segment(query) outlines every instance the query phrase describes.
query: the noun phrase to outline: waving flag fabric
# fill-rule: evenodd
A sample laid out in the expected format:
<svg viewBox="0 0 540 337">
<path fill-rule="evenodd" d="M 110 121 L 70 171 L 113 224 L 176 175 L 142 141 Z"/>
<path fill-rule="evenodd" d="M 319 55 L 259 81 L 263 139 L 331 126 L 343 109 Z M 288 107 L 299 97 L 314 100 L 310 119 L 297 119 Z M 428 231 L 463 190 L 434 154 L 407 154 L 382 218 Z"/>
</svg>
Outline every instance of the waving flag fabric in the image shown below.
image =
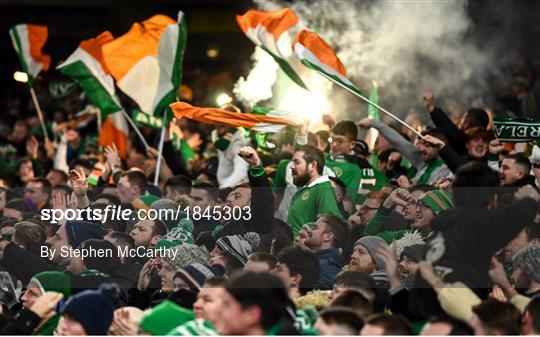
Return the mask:
<svg viewBox="0 0 540 337">
<path fill-rule="evenodd" d="M 102 51 L 102 46 L 114 39 L 110 32 L 104 32 L 95 38 L 83 41 L 75 51 L 67 60 L 58 67 L 61 72 L 77 81 L 83 89 L 88 97 L 99 109 L 101 114 L 102 126 L 100 134 L 100 145 L 105 146 L 116 144 L 120 154 L 123 158 L 127 154 L 127 150 L 126 146 L 129 129 L 127 123 L 123 114 L 121 105 L 115 95 L 115 90 L 113 78 L 109 75 L 103 62 Z"/>
<path fill-rule="evenodd" d="M 322 39 L 319 35 L 314 32 L 306 30 L 302 30 L 297 35 L 293 47 L 295 53 L 304 65 L 320 73 L 328 79 L 348 88 L 357 94 L 366 97 L 347 77 L 346 71 L 344 66 L 334 51 L 327 42 Z"/>
<path fill-rule="evenodd" d="M 287 113 L 281 111 L 267 110 L 265 114 L 238 113 L 216 108 L 204 108 L 196 107 L 184 102 L 180 102 L 170 105 L 176 118 L 180 118 L 184 117 L 198 121 L 207 124 L 225 124 L 234 127 L 242 127 L 256 131 L 276 133 L 279 132 L 288 125 L 297 126 L 302 126 L 302 119 Z"/>
<path fill-rule="evenodd" d="M 176 101 L 177 91 L 181 83 L 183 56 L 187 38 L 187 28 L 184 18 L 183 12 L 179 12 L 177 22 L 165 15 L 156 15 L 140 23 L 135 23 L 127 33 L 103 46 L 103 58 L 108 69 L 116 81 L 117 86 L 137 103 L 142 111 L 152 114 L 162 114 L 172 102 Z"/>
<path fill-rule="evenodd" d="M 48 26 L 25 24 L 20 24 L 11 28 L 9 32 L 14 48 L 18 55 L 23 71 L 27 73 L 30 86 L 41 70 L 48 70 L 51 62 L 51 57 L 42 53 L 42 49 L 47 40 L 48 34 Z"/>
<path fill-rule="evenodd" d="M 298 18 L 292 9 L 285 8 L 280 10 L 272 12 L 265 12 L 253 10 L 249 10 L 243 15 L 237 15 L 237 23 L 248 38 L 258 46 L 270 54 L 286 74 L 297 84 L 303 88 L 307 88 L 305 84 L 294 69 L 293 60 L 289 57 L 293 54 L 290 45 L 286 43 L 287 32 L 298 23 Z"/>
</svg>

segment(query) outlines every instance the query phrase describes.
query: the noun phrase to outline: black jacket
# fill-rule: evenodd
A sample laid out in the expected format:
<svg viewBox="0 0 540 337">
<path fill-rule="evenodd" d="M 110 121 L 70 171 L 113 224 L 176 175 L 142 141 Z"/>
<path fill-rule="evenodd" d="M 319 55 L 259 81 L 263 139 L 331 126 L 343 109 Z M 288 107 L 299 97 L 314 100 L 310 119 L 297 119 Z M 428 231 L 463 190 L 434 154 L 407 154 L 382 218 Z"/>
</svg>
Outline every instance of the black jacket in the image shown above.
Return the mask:
<svg viewBox="0 0 540 337">
<path fill-rule="evenodd" d="M 455 173 L 459 167 L 471 161 L 477 161 L 481 162 L 488 163 L 488 155 L 481 158 L 477 158 L 469 155 L 470 154 L 464 153 L 463 155 L 459 155 L 452 147 L 447 145 L 443 147 L 443 148 L 439 150 L 439 155 L 444 161 L 450 170 Z"/>
<path fill-rule="evenodd" d="M 514 238 L 524 227 L 532 222 L 539 206 L 534 200 L 526 198 L 511 206 L 501 206 L 494 210 L 490 210 L 475 208 L 456 208 L 443 213 L 432 221 L 431 226 L 435 233 L 428 242 L 429 248 L 426 258 L 434 264 L 436 270 L 446 282 L 454 282 L 461 281 L 471 288 L 485 288 L 490 286 L 488 272 L 492 256 Z"/>
<path fill-rule="evenodd" d="M 43 259 L 12 243 L 6 246 L 3 257 L 0 263 L 10 274 L 20 280 L 23 285 L 27 285 L 32 277 L 41 272 L 46 271 L 60 271 L 57 267 Z M 101 276 L 81 276 L 68 272 L 64 272 L 70 276 L 72 293 L 74 293 L 88 289 L 97 289 L 102 283 L 116 283 L 122 289 L 126 290 L 133 287 L 133 282 L 127 277 L 123 275 Z M 127 296 L 122 297 L 127 298 Z"/>
<path fill-rule="evenodd" d="M 216 235 L 216 238 L 231 235 L 241 235 L 250 232 L 256 232 L 261 236 L 271 232 L 275 223 L 274 214 L 275 208 L 273 195 L 270 183 L 265 173 L 258 175 L 253 173 L 255 172 L 251 168 L 248 177 L 251 190 L 251 200 L 250 204 L 251 220 L 246 220 L 242 219 L 237 221 L 232 221 L 226 222 Z M 242 215 L 246 214 L 244 211 Z"/>
<path fill-rule="evenodd" d="M 450 119 L 443 110 L 439 108 L 435 108 L 435 110 L 430 114 L 432 120 L 436 127 L 441 129 L 444 133 L 448 139 L 450 146 L 455 150 L 458 155 L 463 155 L 466 151 L 465 145 L 467 138 L 464 132 L 459 129 Z"/>
<path fill-rule="evenodd" d="M 22 309 L 15 319 L 6 323 L 5 325 L 0 328 L 0 335 L 32 335 L 33 331 L 41 322 L 41 318 L 35 313 L 28 309 Z"/>
</svg>

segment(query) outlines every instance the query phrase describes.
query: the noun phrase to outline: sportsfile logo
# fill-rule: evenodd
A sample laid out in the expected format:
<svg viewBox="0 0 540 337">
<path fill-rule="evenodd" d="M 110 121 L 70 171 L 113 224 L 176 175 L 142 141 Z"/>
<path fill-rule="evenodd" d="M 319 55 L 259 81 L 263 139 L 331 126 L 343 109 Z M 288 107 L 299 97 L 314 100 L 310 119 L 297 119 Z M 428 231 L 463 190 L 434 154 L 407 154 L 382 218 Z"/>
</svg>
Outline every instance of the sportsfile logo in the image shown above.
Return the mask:
<svg viewBox="0 0 540 337">
<path fill-rule="evenodd" d="M 55 209 L 45 208 L 40 211 L 41 220 L 48 221 L 53 224 L 66 221 L 80 221 L 84 220 L 89 221 L 97 221 L 103 223 L 110 221 L 129 221 L 152 220 L 161 220 L 165 221 L 186 218 L 197 221 L 205 219 L 208 220 L 212 219 L 217 221 L 244 220 L 251 220 L 251 209 L 249 206 L 241 207 L 217 206 L 209 207 L 203 209 L 197 206 L 193 207 L 185 207 L 179 206 L 175 209 L 141 209 L 135 210 L 119 205 L 108 205 L 104 208 L 66 209 Z"/>
</svg>

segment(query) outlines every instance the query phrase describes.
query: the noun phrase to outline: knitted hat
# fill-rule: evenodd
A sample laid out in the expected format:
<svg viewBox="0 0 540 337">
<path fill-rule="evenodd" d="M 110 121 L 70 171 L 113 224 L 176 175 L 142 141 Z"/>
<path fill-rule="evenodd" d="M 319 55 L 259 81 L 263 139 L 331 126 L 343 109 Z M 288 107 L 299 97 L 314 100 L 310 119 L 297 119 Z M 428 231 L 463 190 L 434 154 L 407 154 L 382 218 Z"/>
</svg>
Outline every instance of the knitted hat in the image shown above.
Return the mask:
<svg viewBox="0 0 540 337">
<path fill-rule="evenodd" d="M 107 231 L 100 225 L 92 222 L 84 221 L 67 221 L 65 226 L 68 238 L 68 242 L 73 248 L 77 248 L 82 242 L 88 239 L 103 239 Z"/>
<path fill-rule="evenodd" d="M 163 301 L 163 302 L 147 312 L 143 317 L 139 325 L 140 328 L 151 335 L 163 336 L 174 328 L 194 319 L 195 319 L 195 314 L 190 310 L 183 308 L 168 300 Z"/>
<path fill-rule="evenodd" d="M 452 196 L 450 192 L 443 190 L 432 190 L 425 193 L 423 197 L 420 200 L 433 211 L 435 215 L 439 215 L 441 211 L 445 211 L 449 209 L 454 207 Z"/>
<path fill-rule="evenodd" d="M 195 242 L 193 235 L 193 230 L 194 226 L 192 220 L 188 218 L 185 218 L 179 221 L 179 225 L 173 228 L 164 236 L 160 240 L 156 245 L 156 248 L 164 247 L 165 248 L 170 248 L 178 245 L 187 244 L 194 244 Z"/>
<path fill-rule="evenodd" d="M 382 245 L 388 247 L 388 244 L 384 240 L 379 237 L 373 236 L 365 236 L 356 241 L 355 245 L 361 245 L 366 248 L 366 249 L 370 255 L 374 262 L 377 270 L 386 270 L 386 265 L 383 259 L 379 255 L 377 251 L 378 247 Z"/>
<path fill-rule="evenodd" d="M 182 244 L 168 249 L 171 250 L 170 254 L 163 254 L 162 259 L 166 262 L 170 264 L 177 269 L 182 268 L 190 264 L 195 263 L 207 264 L 210 258 L 208 250 L 204 247 L 200 247 L 193 244 Z M 175 256 L 173 251 L 175 251 L 176 255 Z"/>
<path fill-rule="evenodd" d="M 71 294 L 71 281 L 70 276 L 62 272 L 54 271 L 45 271 L 35 275 L 30 281 L 38 286 L 43 294 L 47 291 L 52 291 L 64 294 L 64 299 L 67 299 Z"/>
<path fill-rule="evenodd" d="M 404 247 L 402 252 L 400 255 L 400 259 L 401 259 L 405 256 L 409 257 L 410 258 L 417 263 L 423 260 L 426 252 L 427 250 L 427 245 L 423 244 L 414 244 L 416 245 L 412 245 L 406 246 Z"/>
<path fill-rule="evenodd" d="M 254 232 L 249 232 L 240 237 L 240 235 L 226 236 L 222 237 L 216 241 L 216 246 L 218 246 L 221 251 L 230 253 L 234 258 L 244 265 L 246 264 L 248 256 L 252 253 L 254 248 L 258 246 L 260 242 L 260 238 L 258 234 Z"/>
<path fill-rule="evenodd" d="M 167 226 L 169 230 L 177 226 L 180 220 L 180 216 L 177 214 L 176 205 L 174 201 L 169 199 L 159 199 L 151 203 L 151 209 L 157 210 L 160 215 L 161 220 L 163 220 Z"/>
<path fill-rule="evenodd" d="M 69 315 L 83 326 L 87 334 L 92 335 L 107 335 L 110 324 L 111 325 L 113 318 L 114 306 L 109 296 L 100 290 L 86 290 L 70 297 L 64 308 L 63 313 Z"/>
<path fill-rule="evenodd" d="M 393 241 L 390 245 L 390 247 L 396 246 L 396 257 L 400 257 L 405 247 L 413 245 L 418 245 L 425 244 L 425 242 L 418 230 L 415 230 L 411 232 L 409 231 L 404 233 L 404 234 L 400 239 Z"/>
<path fill-rule="evenodd" d="M 210 267 L 199 263 L 193 263 L 181 269 L 175 274 L 174 278 L 179 278 L 183 281 L 192 289 L 200 289 L 206 280 L 217 275 Z"/>
<path fill-rule="evenodd" d="M 149 210 L 153 202 L 154 202 L 160 199 L 156 196 L 151 194 L 147 195 L 143 195 L 138 197 L 134 200 L 133 199 L 132 205 L 136 210 L 140 209 Z"/>
<path fill-rule="evenodd" d="M 533 246 L 528 246 L 522 249 L 516 253 L 512 260 L 513 266 L 521 268 L 528 278 L 540 283 L 540 245 L 531 245 Z"/>
</svg>

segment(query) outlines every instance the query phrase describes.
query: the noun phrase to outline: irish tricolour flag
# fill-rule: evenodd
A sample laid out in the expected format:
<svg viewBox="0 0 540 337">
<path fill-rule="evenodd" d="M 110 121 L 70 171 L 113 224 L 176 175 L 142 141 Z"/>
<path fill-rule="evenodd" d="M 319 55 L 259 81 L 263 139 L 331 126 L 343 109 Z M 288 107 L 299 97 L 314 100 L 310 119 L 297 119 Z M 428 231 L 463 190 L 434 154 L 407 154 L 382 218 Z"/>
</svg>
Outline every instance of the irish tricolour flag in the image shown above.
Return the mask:
<svg viewBox="0 0 540 337">
<path fill-rule="evenodd" d="M 348 89 L 361 96 L 366 97 L 347 77 L 347 74 L 344 66 L 330 45 L 314 32 L 310 31 L 304 29 L 298 33 L 295 39 L 293 47 L 295 53 L 304 65 L 318 72 L 325 77 L 334 82 Z"/>
<path fill-rule="evenodd" d="M 305 84 L 294 69 L 294 61 L 292 49 L 289 41 L 288 31 L 298 23 L 298 18 L 292 9 L 287 8 L 271 12 L 265 12 L 253 10 L 249 10 L 245 14 L 237 16 L 237 23 L 248 38 L 258 46 L 270 54 L 286 74 L 297 84 L 303 88 L 307 88 Z"/>
<path fill-rule="evenodd" d="M 99 139 L 102 146 L 107 146 L 115 143 L 121 156 L 125 156 L 127 152 L 126 144 L 129 130 L 128 126 L 123 114 L 121 105 L 115 94 L 115 90 L 113 78 L 109 75 L 107 69 L 103 63 L 102 50 L 103 45 L 113 40 L 113 36 L 108 32 L 104 32 L 95 38 L 89 39 L 81 42 L 78 48 L 58 68 L 61 72 L 77 81 L 83 89 L 88 97 L 98 108 L 101 114 L 102 126 Z"/>
<path fill-rule="evenodd" d="M 177 22 L 166 15 L 156 15 L 140 23 L 135 23 L 126 34 L 103 46 L 103 55 L 105 64 L 116 81 L 117 86 L 137 103 L 143 112 L 151 114 L 162 114 L 172 102 L 176 101 L 177 91 L 181 82 L 183 56 L 187 37 L 187 29 L 184 18 L 183 12 L 179 12 Z"/>
<path fill-rule="evenodd" d="M 248 113 L 241 113 L 228 111 L 223 109 L 213 108 L 206 108 L 196 107 L 184 102 L 178 102 L 170 105 L 176 118 L 180 118 L 184 117 L 198 121 L 207 124 L 225 124 L 234 127 L 242 127 L 256 131 L 263 132 L 275 133 L 279 132 L 288 125 L 297 127 L 301 126 L 303 122 L 301 118 L 284 111 L 277 111 L 270 109 L 266 109 L 262 112 L 256 114 Z"/>
<path fill-rule="evenodd" d="M 42 53 L 42 49 L 47 40 L 48 34 L 48 26 L 25 24 L 20 24 L 11 28 L 9 32 L 15 51 L 16 51 L 23 70 L 29 77 L 28 83 L 31 85 L 33 81 L 37 76 L 41 70 L 48 70 L 51 62 L 51 57 Z"/>
</svg>

